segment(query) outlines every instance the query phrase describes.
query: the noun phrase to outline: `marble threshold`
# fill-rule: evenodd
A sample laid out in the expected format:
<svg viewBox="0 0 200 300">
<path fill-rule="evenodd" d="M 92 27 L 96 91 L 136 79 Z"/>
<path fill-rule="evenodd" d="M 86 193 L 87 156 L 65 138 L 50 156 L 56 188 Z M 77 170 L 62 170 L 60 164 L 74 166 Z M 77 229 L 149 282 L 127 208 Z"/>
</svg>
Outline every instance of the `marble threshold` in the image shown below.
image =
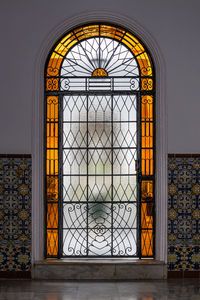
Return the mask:
<svg viewBox="0 0 200 300">
<path fill-rule="evenodd" d="M 121 259 L 114 259 L 106 258 L 102 259 L 92 258 L 87 259 L 62 259 L 58 260 L 54 259 L 48 259 L 40 261 L 35 262 L 32 268 L 32 279 L 42 279 L 46 280 L 50 279 L 65 280 L 125 280 L 148 279 L 167 279 L 167 265 L 163 262 L 157 260 L 147 259 L 139 260 L 127 259 L 129 258 Z"/>
</svg>

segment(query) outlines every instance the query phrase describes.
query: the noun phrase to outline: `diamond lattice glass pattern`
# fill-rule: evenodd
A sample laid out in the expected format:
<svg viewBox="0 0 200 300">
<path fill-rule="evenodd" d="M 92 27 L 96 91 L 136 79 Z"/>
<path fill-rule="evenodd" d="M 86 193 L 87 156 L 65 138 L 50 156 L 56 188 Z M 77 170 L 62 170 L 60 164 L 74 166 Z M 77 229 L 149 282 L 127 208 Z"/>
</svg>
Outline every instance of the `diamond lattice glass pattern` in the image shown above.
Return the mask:
<svg viewBox="0 0 200 300">
<path fill-rule="evenodd" d="M 104 256 L 115 255 L 111 246 L 114 240 L 114 235 L 118 240 L 118 249 L 116 255 L 122 254 L 127 255 L 125 249 L 131 245 L 132 250 L 131 254 L 136 256 L 137 248 L 136 238 L 137 218 L 137 196 L 135 161 L 137 160 L 137 143 L 136 100 L 136 96 L 120 95 L 114 97 L 107 95 L 93 95 L 85 98 L 85 103 L 79 103 L 79 116 L 75 103 L 78 97 L 72 96 L 64 99 L 63 110 L 64 120 L 82 120 L 78 130 L 73 131 L 73 126 L 64 126 L 63 135 L 63 186 L 64 208 L 63 212 L 64 224 L 64 240 L 63 249 L 64 253 L 69 253 L 69 247 L 76 248 L 76 239 L 70 240 L 66 237 L 72 229 L 77 231 L 79 235 L 88 230 L 88 240 L 86 249 L 89 256 Z M 82 108 L 88 106 L 87 119 L 85 121 L 85 110 Z M 125 246 L 121 237 L 126 237 L 125 240 L 130 242 Z M 71 107 L 73 106 L 75 110 L 74 117 L 71 116 L 72 112 Z M 85 138 L 86 144 L 83 143 L 83 129 Z M 87 194 L 87 205 L 83 204 L 86 200 Z M 129 234 L 127 230 L 132 231 Z M 76 140 L 75 144 L 72 140 Z M 70 139 L 69 136 L 74 136 Z M 119 143 L 120 147 L 116 144 Z"/>
</svg>

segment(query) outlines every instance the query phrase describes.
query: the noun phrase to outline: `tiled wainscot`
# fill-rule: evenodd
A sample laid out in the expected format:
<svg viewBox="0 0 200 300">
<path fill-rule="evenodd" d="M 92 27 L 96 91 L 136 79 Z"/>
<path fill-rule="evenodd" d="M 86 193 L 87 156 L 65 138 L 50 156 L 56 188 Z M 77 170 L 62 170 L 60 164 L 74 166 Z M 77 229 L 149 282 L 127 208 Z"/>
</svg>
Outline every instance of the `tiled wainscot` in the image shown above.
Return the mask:
<svg viewBox="0 0 200 300">
<path fill-rule="evenodd" d="M 200 156 L 192 157 L 188 156 L 169 156 L 168 165 L 169 178 L 168 191 L 168 271 L 200 271 Z"/>
<path fill-rule="evenodd" d="M 28 155 L 25 157 L 6 157 L 0 156 L 0 271 L 30 271 L 31 265 L 31 159 Z"/>
</svg>

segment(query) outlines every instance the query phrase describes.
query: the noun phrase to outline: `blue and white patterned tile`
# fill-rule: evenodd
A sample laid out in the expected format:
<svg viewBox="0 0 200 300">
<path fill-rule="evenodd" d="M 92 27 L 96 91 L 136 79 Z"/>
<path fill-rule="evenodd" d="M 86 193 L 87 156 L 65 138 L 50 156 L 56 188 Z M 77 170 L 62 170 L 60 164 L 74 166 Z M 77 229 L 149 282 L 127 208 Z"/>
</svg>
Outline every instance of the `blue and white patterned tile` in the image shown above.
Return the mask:
<svg viewBox="0 0 200 300">
<path fill-rule="evenodd" d="M 200 270 L 200 256 L 199 252 L 200 238 L 200 158 L 185 157 L 183 158 L 172 158 L 170 157 L 168 161 L 168 170 L 169 174 L 168 181 L 168 255 L 168 262 L 169 270 Z"/>
<path fill-rule="evenodd" d="M 30 270 L 31 262 L 31 158 L 0 158 L 0 271 L 21 271 Z"/>
</svg>

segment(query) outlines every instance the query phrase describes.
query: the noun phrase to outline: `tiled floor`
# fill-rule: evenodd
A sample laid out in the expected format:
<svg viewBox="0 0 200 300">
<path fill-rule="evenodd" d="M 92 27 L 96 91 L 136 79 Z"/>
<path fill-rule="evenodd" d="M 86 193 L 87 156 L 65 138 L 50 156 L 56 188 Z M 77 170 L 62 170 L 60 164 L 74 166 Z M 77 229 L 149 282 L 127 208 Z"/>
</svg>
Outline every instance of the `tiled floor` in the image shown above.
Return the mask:
<svg viewBox="0 0 200 300">
<path fill-rule="evenodd" d="M 75 282 L 53 281 L 38 281 L 18 280 L 20 281 L 4 280 L 0 280 L 0 300 L 76 300 L 151 300 L 164 300 L 168 299 L 172 300 L 177 299 L 200 300 L 200 280 L 196 279 L 175 280 L 173 279 L 166 281 L 145 281 L 123 282 Z"/>
</svg>

